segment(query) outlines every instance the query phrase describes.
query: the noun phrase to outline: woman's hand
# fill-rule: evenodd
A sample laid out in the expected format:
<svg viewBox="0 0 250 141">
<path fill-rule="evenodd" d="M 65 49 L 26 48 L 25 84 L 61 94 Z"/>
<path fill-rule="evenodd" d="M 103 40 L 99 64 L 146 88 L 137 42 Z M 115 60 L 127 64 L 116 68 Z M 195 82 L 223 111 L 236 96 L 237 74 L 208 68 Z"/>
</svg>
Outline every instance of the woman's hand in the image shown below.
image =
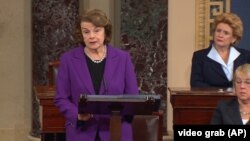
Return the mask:
<svg viewBox="0 0 250 141">
<path fill-rule="evenodd" d="M 93 118 L 93 114 L 78 114 L 78 120 L 84 121 L 88 121 L 89 119 Z"/>
</svg>

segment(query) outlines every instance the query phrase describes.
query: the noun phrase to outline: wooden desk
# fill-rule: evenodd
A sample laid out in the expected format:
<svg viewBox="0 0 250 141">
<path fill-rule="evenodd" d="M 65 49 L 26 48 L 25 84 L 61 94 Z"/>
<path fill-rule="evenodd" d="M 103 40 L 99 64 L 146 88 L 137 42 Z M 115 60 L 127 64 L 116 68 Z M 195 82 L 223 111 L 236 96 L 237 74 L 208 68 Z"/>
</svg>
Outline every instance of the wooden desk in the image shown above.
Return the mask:
<svg viewBox="0 0 250 141">
<path fill-rule="evenodd" d="M 64 133 L 65 131 L 64 125 L 65 121 L 62 114 L 61 114 L 55 106 L 53 102 L 53 100 L 55 93 L 55 87 L 53 86 L 35 86 L 34 89 L 36 95 L 42 108 L 41 130 L 41 139 L 42 141 L 46 141 L 45 136 L 47 134 L 52 133 L 54 134 L 53 139 L 55 141 L 57 140 L 57 134 L 60 133 Z M 53 137 L 48 137 L 51 138 Z"/>
<path fill-rule="evenodd" d="M 61 133 L 66 133 L 65 132 L 65 125 L 64 127 L 65 120 L 63 116 L 54 105 L 53 100 L 55 93 L 55 86 L 35 86 L 34 89 L 36 95 L 42 108 L 41 138 L 42 141 L 52 140 L 55 141 L 65 141 L 65 139 L 64 134 L 63 134 L 63 138 Z M 163 113 L 159 112 L 161 113 L 154 113 L 154 115 L 144 116 L 135 116 L 133 122 L 132 126 L 133 130 L 133 135 L 134 141 L 139 141 L 143 140 L 146 141 L 150 139 L 151 138 L 157 138 L 158 141 L 162 141 L 163 125 Z M 46 136 L 49 134 L 54 134 L 51 136 Z"/>
<path fill-rule="evenodd" d="M 209 124 L 211 118 L 218 101 L 235 97 L 235 95 L 231 92 L 233 91 L 226 91 L 225 89 L 222 91 L 217 88 L 186 88 L 169 88 L 170 96 L 170 101 L 172 105 L 173 109 L 173 125 L 182 124 L 196 124 L 194 125 L 203 124 Z"/>
</svg>

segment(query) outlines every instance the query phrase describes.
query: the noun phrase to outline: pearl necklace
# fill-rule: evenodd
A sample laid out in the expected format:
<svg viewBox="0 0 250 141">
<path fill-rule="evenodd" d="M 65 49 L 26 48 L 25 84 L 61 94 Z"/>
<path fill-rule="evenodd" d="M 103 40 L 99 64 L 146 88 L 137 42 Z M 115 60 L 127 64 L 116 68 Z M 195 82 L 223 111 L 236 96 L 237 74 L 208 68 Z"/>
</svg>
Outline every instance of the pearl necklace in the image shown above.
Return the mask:
<svg viewBox="0 0 250 141">
<path fill-rule="evenodd" d="M 250 112 L 248 112 L 240 111 L 240 114 L 245 115 L 249 115 L 250 113 Z"/>
<path fill-rule="evenodd" d="M 106 46 L 104 46 L 104 51 L 103 55 L 100 60 L 96 60 L 92 59 L 88 53 L 86 53 L 88 52 L 84 50 L 85 54 L 90 58 L 92 62 L 97 63 L 97 64 L 102 62 L 106 57 Z"/>
</svg>

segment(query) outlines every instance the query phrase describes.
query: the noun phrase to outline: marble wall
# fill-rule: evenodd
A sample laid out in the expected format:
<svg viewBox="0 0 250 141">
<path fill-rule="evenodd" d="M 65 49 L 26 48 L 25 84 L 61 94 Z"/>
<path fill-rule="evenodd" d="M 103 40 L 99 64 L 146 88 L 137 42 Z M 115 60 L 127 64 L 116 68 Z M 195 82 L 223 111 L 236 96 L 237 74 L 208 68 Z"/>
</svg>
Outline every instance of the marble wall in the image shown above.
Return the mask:
<svg viewBox="0 0 250 141">
<path fill-rule="evenodd" d="M 54 60 L 58 59 L 61 53 L 73 47 L 76 42 L 74 36 L 76 26 L 79 7 L 79 3 L 78 0 L 32 0 L 32 23 L 33 23 L 32 27 L 33 39 L 32 49 L 33 49 L 32 55 L 33 65 L 32 63 L 33 69 L 33 85 L 44 85 L 48 83 L 47 72 L 48 74 L 48 62 Z M 33 129 L 31 134 L 34 136 L 38 136 L 40 135 L 39 131 L 40 125 L 38 118 L 38 111 L 39 106 L 34 95 L 33 97 L 33 106 L 32 104 L 33 109 L 32 129 Z"/>
<path fill-rule="evenodd" d="M 140 90 L 140 93 L 149 94 L 158 94 L 162 95 L 162 103 L 161 108 L 164 112 L 166 111 L 167 93 L 167 22 L 167 14 L 168 0 L 121 0 L 121 40 L 122 48 L 130 52 L 135 65 L 136 72 Z M 164 126 L 166 129 L 166 114 L 164 114 Z"/>
</svg>

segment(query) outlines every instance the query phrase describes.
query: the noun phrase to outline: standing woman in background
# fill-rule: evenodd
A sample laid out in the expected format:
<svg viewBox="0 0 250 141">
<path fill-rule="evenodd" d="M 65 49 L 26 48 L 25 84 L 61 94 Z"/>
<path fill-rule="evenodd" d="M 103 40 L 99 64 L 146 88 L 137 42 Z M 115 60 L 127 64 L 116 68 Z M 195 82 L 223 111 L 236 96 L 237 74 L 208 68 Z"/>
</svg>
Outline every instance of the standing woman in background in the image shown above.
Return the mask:
<svg viewBox="0 0 250 141">
<path fill-rule="evenodd" d="M 57 77 L 56 86 L 56 95 L 54 101 L 59 110 L 64 116 L 66 120 L 65 126 L 66 130 L 66 141 L 109 141 L 110 139 L 109 125 L 110 121 L 110 116 L 104 115 L 94 115 L 90 113 L 84 114 L 78 114 L 78 102 L 81 94 L 98 95 L 132 94 L 136 95 L 139 93 L 133 65 L 129 53 L 113 47 L 109 43 L 111 39 L 111 28 L 112 30 L 111 22 L 103 11 L 96 9 L 85 11 L 81 17 L 79 25 L 80 37 L 81 45 L 63 54 L 60 58 L 60 64 Z M 130 115 L 126 117 L 122 117 L 122 131 L 121 135 L 122 141 L 132 141 L 132 129 L 131 125 L 132 119 Z"/>
<path fill-rule="evenodd" d="M 233 72 L 239 65 L 250 62 L 250 52 L 247 50 L 236 48 L 235 45 L 241 40 L 243 33 L 243 27 L 241 19 L 236 14 L 230 13 L 223 13 L 216 17 L 212 28 L 213 34 L 213 42 L 208 48 L 197 51 L 193 53 L 191 74 L 191 78 L 190 83 L 191 87 L 218 87 L 225 88 L 232 87 L 232 82 Z"/>
</svg>

